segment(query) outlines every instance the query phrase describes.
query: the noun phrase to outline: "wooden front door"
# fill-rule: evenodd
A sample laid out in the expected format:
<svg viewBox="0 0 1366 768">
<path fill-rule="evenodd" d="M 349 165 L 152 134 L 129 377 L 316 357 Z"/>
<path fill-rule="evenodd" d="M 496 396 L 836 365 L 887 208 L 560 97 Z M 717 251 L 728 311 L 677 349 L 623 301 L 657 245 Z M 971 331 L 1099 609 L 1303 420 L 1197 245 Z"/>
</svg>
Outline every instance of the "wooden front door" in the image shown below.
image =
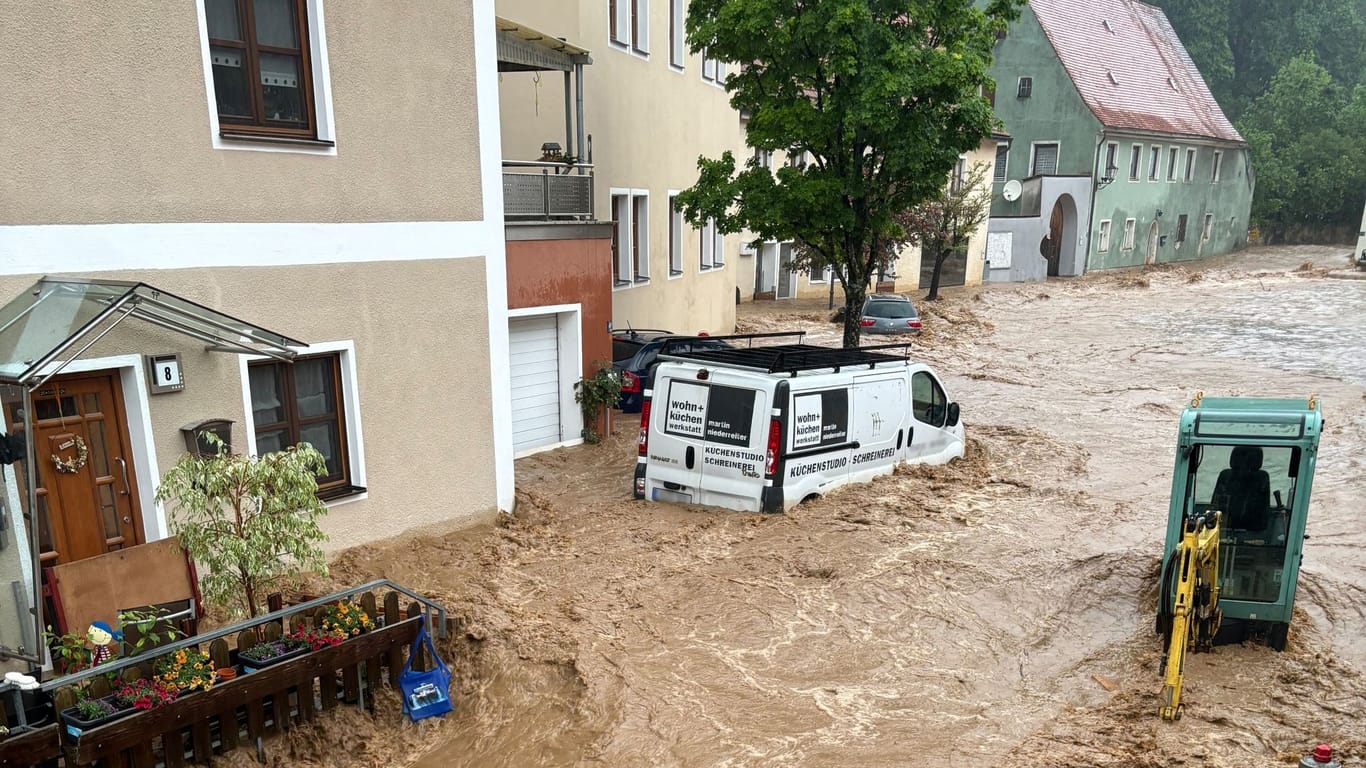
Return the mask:
<svg viewBox="0 0 1366 768">
<path fill-rule="evenodd" d="M 37 494 L 40 555 L 43 567 L 80 560 L 143 542 L 143 532 L 121 385 L 117 373 L 100 372 L 55 377 L 31 395 L 38 483 Z"/>
</svg>

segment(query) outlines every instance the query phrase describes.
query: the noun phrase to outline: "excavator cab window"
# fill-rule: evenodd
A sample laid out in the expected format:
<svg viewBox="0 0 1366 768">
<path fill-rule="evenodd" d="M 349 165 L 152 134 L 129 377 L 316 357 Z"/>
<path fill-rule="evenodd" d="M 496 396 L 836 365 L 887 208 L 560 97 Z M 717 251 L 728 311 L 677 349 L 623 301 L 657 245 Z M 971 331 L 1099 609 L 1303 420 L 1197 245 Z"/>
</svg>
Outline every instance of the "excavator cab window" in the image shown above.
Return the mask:
<svg viewBox="0 0 1366 768">
<path fill-rule="evenodd" d="M 1205 444 L 1200 446 L 1198 462 L 1193 461 L 1188 510 L 1196 516 L 1212 509 L 1221 511 L 1220 574 L 1221 598 L 1273 602 L 1279 599 L 1289 524 L 1298 472 L 1299 450 L 1291 447 Z"/>
</svg>

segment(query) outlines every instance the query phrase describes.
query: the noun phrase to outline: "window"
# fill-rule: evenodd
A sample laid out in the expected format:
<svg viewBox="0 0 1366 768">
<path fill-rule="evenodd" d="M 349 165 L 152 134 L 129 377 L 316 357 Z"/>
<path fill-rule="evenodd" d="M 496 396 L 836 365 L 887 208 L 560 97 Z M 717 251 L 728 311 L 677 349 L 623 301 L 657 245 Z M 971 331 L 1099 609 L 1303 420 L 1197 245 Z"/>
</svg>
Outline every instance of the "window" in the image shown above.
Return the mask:
<svg viewBox="0 0 1366 768">
<path fill-rule="evenodd" d="M 1142 147 L 1138 144 L 1134 144 L 1131 149 L 1130 168 L 1129 179 L 1134 182 L 1140 178 L 1141 158 Z"/>
<path fill-rule="evenodd" d="M 1108 252 L 1110 247 L 1111 227 L 1111 220 L 1101 220 L 1100 225 L 1097 243 L 1097 252 L 1104 253 Z"/>
<path fill-rule="evenodd" d="M 1034 155 L 1031 165 L 1031 176 L 1056 174 L 1057 170 L 1058 148 L 1058 143 L 1042 143 L 1034 145 Z"/>
<path fill-rule="evenodd" d="M 620 193 L 614 191 L 611 195 L 612 236 L 611 247 L 612 252 L 613 284 L 618 287 L 630 284 L 628 279 L 631 274 L 630 255 L 623 246 L 630 242 L 630 192 Z"/>
<path fill-rule="evenodd" d="M 1167 174 L 1167 182 L 1175 182 L 1177 177 L 1179 154 L 1179 149 L 1172 146 L 1169 150 Z"/>
<path fill-rule="evenodd" d="M 960 157 L 954 167 L 949 184 L 950 194 L 961 191 L 966 182 L 967 166 L 967 161 L 965 157 Z"/>
<path fill-rule="evenodd" d="M 648 0 L 608 0 L 609 20 L 609 32 L 611 41 L 625 47 L 629 47 L 642 54 L 648 54 Z"/>
<path fill-rule="evenodd" d="M 1207 213 L 1204 217 L 1202 232 L 1201 237 L 1202 242 L 1210 241 L 1212 233 L 1212 214 Z"/>
<path fill-rule="evenodd" d="M 785 166 L 801 169 L 806 166 L 806 151 L 800 150 L 794 148 L 788 150 L 786 154 Z"/>
<path fill-rule="evenodd" d="M 1192 181 L 1197 157 L 1197 150 L 1194 148 L 1188 148 L 1186 151 L 1186 162 L 1184 174 L 1184 181 L 1188 183 Z"/>
<path fill-rule="evenodd" d="M 647 282 L 649 278 L 648 204 L 648 194 L 632 194 L 632 218 L 631 222 L 633 278 L 635 282 Z"/>
<path fill-rule="evenodd" d="M 711 82 L 719 86 L 723 86 L 726 78 L 725 66 L 723 62 L 709 57 L 707 49 L 704 48 L 701 53 L 702 61 L 702 80 Z"/>
<path fill-rule="evenodd" d="M 760 167 L 771 170 L 772 166 L 772 151 L 757 148 L 753 148 L 752 163 L 754 167 Z"/>
<path fill-rule="evenodd" d="M 1214 151 L 1211 179 L 1211 183 L 1216 183 L 1220 181 L 1222 158 L 1222 151 L 1218 151 Z"/>
<path fill-rule="evenodd" d="M 685 0 L 670 0 L 670 65 L 680 71 L 684 69 L 685 56 L 684 35 L 685 31 L 684 16 L 684 10 Z"/>
<path fill-rule="evenodd" d="M 708 270 L 712 268 L 714 264 L 715 237 L 714 233 L 715 225 L 713 219 L 709 219 L 699 230 L 699 269 Z"/>
<path fill-rule="evenodd" d="M 816 283 L 823 284 L 829 282 L 832 276 L 832 268 L 828 266 L 820 267 L 813 265 L 809 270 L 809 282 L 814 284 Z"/>
<path fill-rule="evenodd" d="M 993 182 L 1003 182 L 1008 179 L 1007 168 L 1009 153 L 1009 143 L 998 143 L 996 149 L 996 153 L 993 176 Z"/>
<path fill-rule="evenodd" d="M 708 221 L 711 230 L 712 242 L 713 266 L 718 268 L 724 266 L 724 237 L 715 223 L 714 219 Z"/>
<path fill-rule="evenodd" d="M 1149 166 L 1148 177 L 1150 181 L 1155 181 L 1159 179 L 1160 175 L 1161 147 L 1153 146 L 1150 149 Z"/>
<path fill-rule="evenodd" d="M 947 400 L 943 390 L 930 374 L 924 371 L 919 371 L 912 376 L 912 415 L 917 421 L 935 427 L 943 427 L 947 420 Z"/>
<path fill-rule="evenodd" d="M 683 274 L 682 253 L 682 241 L 683 219 L 682 212 L 678 210 L 676 201 L 677 193 L 669 193 L 669 273 L 671 277 Z"/>
<path fill-rule="evenodd" d="M 1017 98 L 1030 98 L 1032 94 L 1032 77 L 1020 77 L 1017 86 Z"/>
<path fill-rule="evenodd" d="M 318 137 L 312 85 L 313 74 L 309 46 L 309 24 L 305 0 L 204 0 L 215 101 L 221 131 L 313 139 Z"/>
<path fill-rule="evenodd" d="M 1119 169 L 1117 165 L 1117 156 L 1118 144 L 1110 141 L 1107 145 L 1105 160 L 1102 170 L 1102 178 L 1108 181 L 1113 181 Z"/>
<path fill-rule="evenodd" d="M 348 448 L 344 393 L 342 385 L 342 357 L 341 352 L 298 357 L 292 364 L 273 361 L 251 362 L 247 368 L 254 430 L 254 444 L 258 456 L 279 451 L 302 442 L 310 444 L 321 453 L 325 461 L 325 475 L 318 478 L 318 494 L 322 499 L 334 498 L 361 490 L 352 486 L 352 469 Z"/>
<path fill-rule="evenodd" d="M 1130 251 L 1134 250 L 1135 236 L 1135 227 L 1136 219 L 1130 218 L 1125 221 L 1123 241 L 1121 246 L 1121 250 Z"/>
<path fill-rule="evenodd" d="M 1177 229 L 1175 239 L 1176 246 L 1178 247 L 1186 240 L 1186 234 L 1188 218 L 1187 214 L 1180 214 L 1178 220 Z"/>
</svg>

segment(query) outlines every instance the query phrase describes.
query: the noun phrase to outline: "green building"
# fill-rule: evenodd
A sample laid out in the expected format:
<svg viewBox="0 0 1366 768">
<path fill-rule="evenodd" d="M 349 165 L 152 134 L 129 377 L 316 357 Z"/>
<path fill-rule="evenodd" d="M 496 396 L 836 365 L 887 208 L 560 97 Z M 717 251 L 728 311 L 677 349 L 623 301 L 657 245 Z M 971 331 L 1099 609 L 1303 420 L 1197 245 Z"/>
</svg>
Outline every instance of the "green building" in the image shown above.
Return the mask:
<svg viewBox="0 0 1366 768">
<path fill-rule="evenodd" d="M 1245 246 L 1255 178 L 1246 143 L 1224 115 L 1162 10 L 1135 0 L 1032 0 L 996 47 L 993 74 L 996 81 L 995 110 L 1011 140 L 998 144 L 988 241 L 986 280 L 995 281 L 1037 280 L 1053 275 L 1079 275 L 1089 270 L 1189 260 L 1228 252 Z"/>
</svg>

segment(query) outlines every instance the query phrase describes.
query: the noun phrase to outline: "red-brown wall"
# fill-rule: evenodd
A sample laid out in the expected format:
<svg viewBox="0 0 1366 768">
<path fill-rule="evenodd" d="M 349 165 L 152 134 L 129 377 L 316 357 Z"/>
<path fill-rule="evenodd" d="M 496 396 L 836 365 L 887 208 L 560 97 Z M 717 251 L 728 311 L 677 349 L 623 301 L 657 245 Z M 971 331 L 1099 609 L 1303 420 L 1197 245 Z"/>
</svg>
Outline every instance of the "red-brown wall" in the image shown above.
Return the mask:
<svg viewBox="0 0 1366 768">
<path fill-rule="evenodd" d="M 514 309 L 576 303 L 582 305 L 583 376 L 593 376 L 599 363 L 611 363 L 611 340 L 608 325 L 612 318 L 610 227 L 604 230 L 610 236 L 579 239 L 508 239 L 506 243 L 507 263 L 508 307 Z"/>
</svg>

